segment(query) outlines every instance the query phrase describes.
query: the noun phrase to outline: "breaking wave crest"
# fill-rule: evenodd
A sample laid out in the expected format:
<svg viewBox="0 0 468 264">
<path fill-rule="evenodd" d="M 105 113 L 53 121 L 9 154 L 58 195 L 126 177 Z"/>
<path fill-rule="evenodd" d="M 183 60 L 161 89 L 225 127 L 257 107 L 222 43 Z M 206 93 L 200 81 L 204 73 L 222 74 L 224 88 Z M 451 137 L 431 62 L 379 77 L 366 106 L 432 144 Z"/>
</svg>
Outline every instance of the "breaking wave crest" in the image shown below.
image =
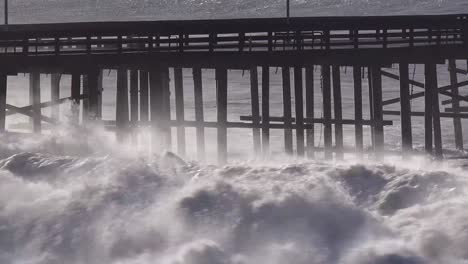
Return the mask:
<svg viewBox="0 0 468 264">
<path fill-rule="evenodd" d="M 338 164 L 315 161 L 293 161 L 273 164 L 266 162 L 245 162 L 222 167 L 205 165 L 183 160 L 171 153 L 160 156 L 122 155 L 115 152 L 70 156 L 60 155 L 34 146 L 26 144 L 9 149 L 2 143 L 3 158 L 0 162 L 0 263 L 56 264 L 63 263 L 102 263 L 225 264 L 267 263 L 316 264 L 348 263 L 371 264 L 468 263 L 468 245 L 466 179 L 466 170 L 459 166 L 444 163 L 434 164 L 421 160 L 410 163 L 395 162 L 383 164 L 364 162 L 345 162 Z"/>
</svg>

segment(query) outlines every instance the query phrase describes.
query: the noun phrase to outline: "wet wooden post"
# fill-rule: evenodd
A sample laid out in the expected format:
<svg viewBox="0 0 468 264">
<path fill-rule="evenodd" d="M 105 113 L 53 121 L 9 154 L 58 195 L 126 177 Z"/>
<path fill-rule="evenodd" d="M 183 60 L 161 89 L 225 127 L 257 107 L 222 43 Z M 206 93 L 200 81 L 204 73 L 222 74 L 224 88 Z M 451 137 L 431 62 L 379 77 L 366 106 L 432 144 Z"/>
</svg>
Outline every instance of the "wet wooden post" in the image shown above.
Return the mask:
<svg viewBox="0 0 468 264">
<path fill-rule="evenodd" d="M 149 75 L 147 71 L 140 70 L 139 73 L 139 89 L 140 101 L 139 99 L 140 107 L 140 121 L 145 124 L 149 122 Z"/>
<path fill-rule="evenodd" d="M 456 149 L 461 150 L 465 149 L 464 148 L 463 138 L 462 125 L 460 117 L 456 116 L 453 119 L 454 129 L 455 143 Z M 452 86 L 451 93 L 455 96 L 459 96 L 459 89 L 457 85 L 456 84 L 458 83 L 458 79 L 456 69 L 456 62 L 454 59 L 450 59 L 448 67 L 450 76 L 450 82 Z M 455 115 L 460 113 L 459 109 L 460 105 L 459 101 L 454 98 L 452 100 L 452 105 L 453 111 Z"/>
<path fill-rule="evenodd" d="M 269 151 L 270 145 L 270 110 L 269 106 L 270 100 L 269 101 L 270 89 L 270 75 L 268 66 L 262 66 L 262 152 L 264 157 L 268 157 L 270 150 Z"/>
<path fill-rule="evenodd" d="M 128 74 L 126 68 L 119 68 L 117 71 L 117 79 L 116 102 L 116 127 L 117 139 L 121 142 L 125 141 L 128 130 L 129 117 L 128 100 Z"/>
<path fill-rule="evenodd" d="M 163 110 L 162 112 L 164 140 L 165 146 L 167 150 L 171 150 L 172 148 L 172 133 L 170 123 L 171 117 L 170 94 L 170 85 L 169 68 L 165 66 L 162 70 L 162 89 L 163 95 L 162 93 L 163 103 Z"/>
<path fill-rule="evenodd" d="M 71 82 L 71 100 L 72 98 L 71 107 L 71 122 L 74 124 L 79 124 L 80 101 L 81 99 L 81 77 L 80 73 L 72 73 Z"/>
<path fill-rule="evenodd" d="M 296 129 L 296 140 L 297 154 L 299 157 L 303 157 L 305 153 L 304 136 L 304 120 L 303 97 L 303 78 L 302 67 L 295 66 L 294 69 L 294 79 L 295 95 Z"/>
<path fill-rule="evenodd" d="M 228 85 L 227 76 L 227 69 L 223 68 L 217 68 L 216 71 L 217 93 L 216 92 L 217 104 L 217 114 L 218 130 L 217 134 L 218 154 L 218 163 L 223 164 L 227 163 L 227 83 Z"/>
<path fill-rule="evenodd" d="M 383 116 L 382 93 L 382 85 L 381 70 L 380 66 L 371 66 L 372 86 L 372 95 L 374 123 L 374 150 L 378 159 L 383 156 L 384 146 L 384 135 Z"/>
<path fill-rule="evenodd" d="M 82 119 L 82 123 L 84 124 L 88 121 L 89 113 L 89 92 L 88 77 L 85 73 L 83 76 L 82 74 L 82 92 L 83 96 L 82 103 L 82 109 L 81 113 Z"/>
<path fill-rule="evenodd" d="M 182 68 L 174 68 L 174 77 L 175 93 L 176 115 L 176 120 L 182 124 L 185 120 L 184 98 L 183 81 L 183 72 Z M 186 151 L 185 126 L 177 126 L 177 146 L 178 154 L 182 156 L 186 156 Z"/>
<path fill-rule="evenodd" d="M 6 107 L 7 89 L 7 75 L 4 73 L 0 73 L 0 133 L 2 133 L 6 131 Z"/>
<path fill-rule="evenodd" d="M 282 68 L 282 78 L 283 100 L 283 114 L 285 127 L 284 132 L 284 140 L 285 152 L 290 155 L 293 154 L 293 135 L 291 127 L 292 123 L 291 94 L 290 71 L 290 67 L 286 66 Z"/>
<path fill-rule="evenodd" d="M 400 113 L 401 117 L 401 127 L 402 145 L 402 149 L 403 155 L 405 155 L 412 151 L 412 132 L 411 109 L 410 97 L 409 76 L 409 70 L 408 63 L 399 63 L 400 87 L 400 103 L 401 109 Z"/>
<path fill-rule="evenodd" d="M 336 159 L 343 159 L 343 133 L 342 114 L 342 103 L 341 86 L 340 67 L 336 65 L 332 65 L 333 88 L 334 109 L 335 121 L 335 139 Z"/>
<path fill-rule="evenodd" d="M 427 64 L 426 75 L 427 73 L 426 82 L 426 91 L 430 90 L 432 100 L 431 105 L 432 111 L 432 115 L 434 142 L 434 154 L 436 158 L 441 159 L 443 155 L 442 150 L 442 142 L 441 131 L 440 116 L 439 101 L 438 88 L 437 73 L 437 69 L 435 64 Z"/>
<path fill-rule="evenodd" d="M 138 92 L 139 86 L 139 77 L 138 70 L 133 70 L 129 71 L 130 79 L 130 114 L 131 135 L 131 139 L 134 144 L 137 144 L 138 133 L 137 132 L 139 120 L 139 90 Z"/>
<path fill-rule="evenodd" d="M 41 109 L 40 105 L 41 101 L 40 84 L 40 74 L 36 72 L 32 72 L 31 74 L 30 72 L 30 102 L 32 106 L 32 129 L 34 133 L 41 133 Z"/>
<path fill-rule="evenodd" d="M 60 107 L 58 103 L 58 102 L 60 98 L 60 84 L 61 74 L 51 74 L 51 101 L 54 105 L 51 108 L 51 118 L 57 120 L 59 120 L 60 112 Z"/>
<path fill-rule="evenodd" d="M 97 119 L 100 120 L 102 119 L 102 98 L 104 87 L 103 73 L 103 69 L 99 69 L 98 72 L 98 92 L 97 97 L 98 95 L 97 102 Z"/>
<path fill-rule="evenodd" d="M 322 65 L 322 69 L 323 95 L 323 107 L 324 129 L 324 155 L 325 159 L 330 159 L 333 157 L 332 148 L 332 135 L 331 112 L 331 92 L 330 65 Z"/>
<path fill-rule="evenodd" d="M 360 66 L 354 66 L 353 69 L 354 94 L 354 112 L 356 124 L 355 125 L 355 138 L 356 150 L 359 156 L 362 156 L 363 150 L 363 127 L 362 120 L 363 122 L 362 95 L 362 79 L 361 77 L 362 71 Z"/>
<path fill-rule="evenodd" d="M 194 91 L 195 113 L 195 119 L 197 123 L 196 132 L 197 150 L 197 154 L 198 160 L 203 161 L 205 160 L 205 133 L 203 124 L 204 120 L 203 96 L 202 72 L 200 68 L 193 68 Z"/>
<path fill-rule="evenodd" d="M 314 105 L 315 107 L 314 100 L 314 66 L 306 67 L 305 72 L 306 99 L 306 118 L 310 119 L 314 119 Z M 312 127 L 306 130 L 306 149 L 307 157 L 311 158 L 315 158 L 315 134 L 314 123 L 311 123 Z"/>
<path fill-rule="evenodd" d="M 432 91 L 431 87 L 433 86 L 431 75 L 433 71 L 432 64 L 425 64 L 425 121 L 425 149 L 427 153 L 432 155 L 433 149 L 433 134 L 432 130 L 433 126 L 433 113 L 432 106 L 433 100 L 432 95 Z"/>
<path fill-rule="evenodd" d="M 162 149 L 162 128 L 161 124 L 162 120 L 163 102 L 162 75 L 160 66 L 152 65 L 149 73 L 150 93 L 150 114 L 152 130 L 151 140 L 152 142 L 152 151 L 155 152 Z"/>
<path fill-rule="evenodd" d="M 258 71 L 256 65 L 250 69 L 250 76 L 251 98 L 252 118 L 252 122 L 254 126 L 253 131 L 253 144 L 254 152 L 257 157 L 261 155 L 261 143 L 260 120 L 260 111 L 259 102 L 258 79 Z"/>
<path fill-rule="evenodd" d="M 99 99 L 100 92 L 99 91 L 99 70 L 97 69 L 93 69 L 89 70 L 87 75 L 88 85 L 88 94 L 89 110 L 87 119 L 90 120 L 98 120 L 99 118 L 99 107 L 98 105 L 100 100 Z"/>
<path fill-rule="evenodd" d="M 374 112 L 373 93 L 373 87 L 371 71 L 371 67 L 368 67 L 368 75 L 367 73 L 368 81 L 368 88 L 369 106 L 369 110 L 371 123 L 370 127 L 371 137 L 371 147 L 374 151 L 375 149 L 375 125 L 374 120 L 375 122 Z"/>
</svg>

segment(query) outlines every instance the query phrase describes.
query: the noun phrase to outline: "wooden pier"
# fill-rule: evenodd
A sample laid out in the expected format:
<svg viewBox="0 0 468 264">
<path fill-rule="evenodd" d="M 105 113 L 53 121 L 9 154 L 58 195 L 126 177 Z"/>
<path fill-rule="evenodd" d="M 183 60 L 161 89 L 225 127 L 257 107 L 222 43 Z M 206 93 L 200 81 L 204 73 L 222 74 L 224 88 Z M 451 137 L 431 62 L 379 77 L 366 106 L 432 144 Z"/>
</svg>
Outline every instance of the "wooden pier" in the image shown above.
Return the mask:
<svg viewBox="0 0 468 264">
<path fill-rule="evenodd" d="M 0 131 L 5 132 L 6 115 L 21 114 L 30 117 L 33 133 L 41 133 L 41 123 L 60 124 L 58 105 L 68 101 L 72 101 L 71 120 L 78 125 L 101 124 L 116 131 L 118 139 L 122 141 L 135 136 L 141 127 L 150 127 L 155 135 L 151 141 L 155 149 L 171 149 L 184 156 L 186 152 L 186 128 L 196 128 L 197 157 L 202 161 L 206 158 L 205 128 L 217 128 L 217 156 L 220 163 L 228 162 L 228 128 L 252 129 L 253 149 L 258 156 L 267 157 L 270 153 L 270 129 L 284 130 L 284 151 L 289 154 L 314 158 L 321 152 L 324 158 L 343 159 L 345 153 L 354 152 L 380 158 L 386 153 L 384 128 L 394 124 L 385 117 L 396 115 L 401 117 L 401 152 L 405 155 L 413 151 L 412 117 L 424 116 L 424 139 L 426 152 L 437 158 L 443 158 L 441 118 L 452 118 L 456 149 L 463 150 L 462 120 L 468 118 L 468 97 L 459 88 L 468 85 L 468 81 L 458 81 L 458 76 L 468 74 L 468 14 L 428 16 L 283 18 L 180 21 L 67 23 L 61 24 L 9 25 L 0 26 Z M 250 73 L 251 114 L 234 121 L 228 120 L 229 70 L 243 70 Z M 7 76 L 29 73 L 30 106 L 18 107 L 7 103 Z M 116 96 L 116 120 L 102 120 L 102 73 L 108 70 L 117 71 Z M 272 91 L 270 71 L 273 67 L 281 69 L 283 102 L 283 116 L 271 116 L 270 95 Z M 343 93 L 342 80 L 344 67 L 353 74 L 354 119 L 343 118 Z M 184 69 L 190 68 L 194 94 L 195 120 L 185 120 Z M 205 121 L 203 93 L 216 88 L 216 122 Z M 399 97 L 388 99 L 383 97 L 383 78 L 395 79 L 400 87 Z M 50 102 L 41 102 L 40 74 L 51 74 Z M 344 145 L 344 126 L 353 126 L 355 131 L 355 145 L 351 148 Z M 71 74 L 71 97 L 62 97 L 61 78 Z M 212 69 L 216 79 L 214 87 L 205 86 L 201 70 Z M 451 84 L 438 86 L 438 74 L 443 74 L 437 65 L 445 65 Z M 424 68 L 424 82 L 419 82 L 409 73 L 414 64 Z M 424 112 L 412 111 L 411 100 L 424 97 Z M 372 144 L 370 150 L 364 147 L 364 127 L 370 127 Z M 319 78 L 322 102 L 320 113 L 314 100 L 319 94 L 313 91 Z M 51 116 L 43 116 L 41 109 L 51 106 Z M 365 85 L 369 87 L 369 99 L 363 99 Z M 399 110 L 383 108 L 398 104 Z M 369 100 L 369 108 L 365 110 L 363 100 Z M 175 93 L 170 92 L 170 82 L 174 83 Z M 396 74 L 386 69 L 393 67 L 398 69 Z M 175 106 L 171 107 L 171 98 L 175 98 Z M 323 135 L 317 143 L 316 133 Z M 174 135 L 178 146 L 172 146 Z M 316 124 L 321 124 L 321 130 L 317 130 Z M 465 67 L 457 68 L 463 61 Z"/>
</svg>

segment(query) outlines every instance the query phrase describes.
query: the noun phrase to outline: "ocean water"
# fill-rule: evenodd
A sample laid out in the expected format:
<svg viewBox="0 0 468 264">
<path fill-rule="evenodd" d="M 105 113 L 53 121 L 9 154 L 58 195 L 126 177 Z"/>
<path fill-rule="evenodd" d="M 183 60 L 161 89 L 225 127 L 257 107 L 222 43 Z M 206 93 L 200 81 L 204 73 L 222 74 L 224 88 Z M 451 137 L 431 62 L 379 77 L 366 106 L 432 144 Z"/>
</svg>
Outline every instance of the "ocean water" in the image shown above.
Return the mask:
<svg viewBox="0 0 468 264">
<path fill-rule="evenodd" d="M 216 157 L 214 139 L 217 131 L 207 130 L 208 162 L 204 163 L 196 161 L 193 130 L 187 129 L 188 152 L 185 158 L 163 149 L 148 154 L 145 130 L 140 138 L 141 145 L 116 143 L 113 135 L 99 127 L 77 129 L 64 124 L 40 136 L 0 136 L 0 264 L 92 264 L 96 263 L 129 264 L 240 264 L 261 263 L 284 264 L 468 264 L 468 213 L 467 209 L 468 163 L 464 160 L 436 162 L 419 155 L 404 160 L 390 156 L 382 162 L 348 156 L 341 162 L 299 159 L 282 155 L 282 132 L 272 131 L 272 156 L 266 160 L 256 159 L 252 154 L 251 130 L 229 129 L 229 148 L 231 163 L 225 166 L 211 165 Z M 79 21 L 181 19 L 282 16 L 285 0 L 246 1 L 208 0 L 150 1 L 96 0 L 92 1 L 16 0 L 11 2 L 11 23 L 26 23 Z M 400 0 L 378 1 L 349 0 L 292 1 L 293 16 L 423 14 L 461 13 L 468 12 L 468 1 Z M 240 115 L 250 115 L 249 73 L 240 71 L 229 71 L 229 120 L 238 121 Z M 9 77 L 8 103 L 20 106 L 28 104 L 28 76 Z M 103 119 L 115 119 L 115 71 L 104 73 Z M 205 112 L 207 120 L 215 120 L 214 71 L 203 70 Z M 281 72 L 271 67 L 271 115 L 281 116 L 282 112 Z M 353 118 L 352 69 L 342 68 L 344 118 Z M 184 70 L 186 120 L 194 120 L 193 89 L 190 71 Z M 444 151 L 448 155 L 464 154 L 454 151 L 453 128 L 451 119 L 442 119 Z M 394 118 L 395 126 L 385 128 L 386 150 L 398 150 L 400 146 L 398 118 Z M 421 151 L 423 142 L 422 118 L 413 118 L 413 131 L 416 149 Z M 28 120 L 13 114 L 7 118 L 9 130 L 20 132 Z M 398 82 L 384 79 L 384 99 L 398 97 Z M 320 75 L 318 69 L 315 75 L 316 115 L 321 116 Z M 50 75 L 42 77 L 42 101 L 49 101 Z M 354 143 L 353 127 L 345 126 L 345 144 L 351 147 Z M 62 76 L 62 96 L 69 96 L 70 76 Z M 409 69 L 415 80 L 423 81 L 422 65 Z M 439 65 L 439 85 L 448 85 L 448 76 L 442 73 L 447 66 Z M 61 120 L 68 119 L 70 105 L 61 105 Z M 423 100 L 416 100 L 411 104 L 416 112 L 423 108 Z M 468 123 L 464 121 L 464 131 L 468 131 Z M 460 81 L 467 80 L 466 76 L 459 75 Z M 317 142 L 322 138 L 317 131 Z M 365 92 L 367 80 L 363 80 Z M 460 62 L 461 69 L 467 65 Z"/>
</svg>

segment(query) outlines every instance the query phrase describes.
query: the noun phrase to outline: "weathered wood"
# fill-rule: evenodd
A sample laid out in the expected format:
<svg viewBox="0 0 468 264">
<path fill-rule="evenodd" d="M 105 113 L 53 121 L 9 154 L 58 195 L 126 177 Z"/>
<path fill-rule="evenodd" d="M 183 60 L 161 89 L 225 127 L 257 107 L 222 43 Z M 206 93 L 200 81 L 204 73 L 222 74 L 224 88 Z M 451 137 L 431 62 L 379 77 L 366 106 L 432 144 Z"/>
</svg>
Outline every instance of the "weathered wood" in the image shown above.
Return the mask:
<svg viewBox="0 0 468 264">
<path fill-rule="evenodd" d="M 381 71 L 380 66 L 371 66 L 372 83 L 372 87 L 373 115 L 373 119 L 378 122 L 382 122 L 383 120 L 382 92 L 382 86 Z M 374 149 L 376 153 L 377 158 L 379 158 L 383 155 L 384 147 L 384 126 L 380 124 L 374 125 Z"/>
<path fill-rule="evenodd" d="M 139 73 L 139 81 L 140 101 L 139 99 L 140 107 L 140 117 L 139 115 L 140 120 L 145 122 L 149 121 L 149 75 L 147 71 L 140 70 Z"/>
<path fill-rule="evenodd" d="M 468 113 L 461 113 L 457 114 L 453 113 L 447 113 L 441 112 L 440 115 L 441 118 L 451 118 L 458 117 L 463 119 L 467 119 L 468 117 Z M 385 110 L 387 111 L 383 111 L 384 115 L 392 115 L 401 116 L 401 112 L 399 111 Z M 412 111 L 411 114 L 411 116 L 419 117 L 423 117 L 425 116 L 425 112 L 418 112 Z"/>
<path fill-rule="evenodd" d="M 333 84 L 334 114 L 336 120 L 342 120 L 342 105 L 341 86 L 340 67 L 333 64 L 332 69 Z M 338 122 L 335 126 L 335 146 L 338 151 L 335 154 L 337 159 L 343 159 L 343 153 L 338 150 L 343 149 L 343 125 Z"/>
<path fill-rule="evenodd" d="M 205 122 L 204 121 L 203 97 L 202 76 L 202 72 L 200 68 L 193 68 L 194 91 L 195 113 L 195 119 L 197 123 Z M 203 161 L 205 160 L 205 138 L 204 127 L 200 125 L 196 126 L 197 150 L 197 154 L 198 160 Z"/>
<path fill-rule="evenodd" d="M 270 136 L 269 125 L 270 121 L 269 119 L 270 113 L 270 109 L 269 105 L 270 101 L 270 75 L 268 66 L 262 66 L 262 126 L 262 153 L 265 157 L 269 155 L 270 149 L 269 151 L 270 145 Z"/>
<path fill-rule="evenodd" d="M 100 94 L 99 89 L 99 70 L 97 69 L 90 69 L 87 74 L 88 86 L 88 96 L 89 108 L 87 120 L 97 120 L 99 117 L 99 107 L 98 105 L 100 101 L 99 98 Z"/>
<path fill-rule="evenodd" d="M 116 101 L 116 119 L 117 135 L 117 139 L 121 142 L 125 141 L 127 136 L 129 120 L 128 97 L 128 76 L 127 69 L 123 68 L 119 68 L 117 72 L 117 78 Z"/>
<path fill-rule="evenodd" d="M 379 124 L 379 125 L 388 126 L 393 125 L 393 121 L 389 120 L 384 120 L 380 122 L 373 120 L 363 120 L 359 121 L 352 119 L 343 119 L 339 120 L 333 119 L 326 120 L 323 118 L 304 118 L 304 123 L 305 121 L 304 127 L 308 129 L 312 128 L 307 124 L 323 124 L 328 123 L 335 124 L 350 125 L 354 125 L 358 124 L 364 126 L 373 126 Z M 296 121 L 296 118 L 290 118 L 289 121 L 286 117 L 269 116 L 270 123 L 279 122 L 281 123 L 290 122 L 292 123 Z M 240 121 L 251 121 L 253 120 L 252 116 L 240 116 Z M 294 129 L 298 126 L 294 125 L 285 126 Z M 383 111 L 386 112 L 400 112 L 398 111 Z M 261 120 L 261 116 L 258 118 Z"/>
<path fill-rule="evenodd" d="M 362 81 L 361 77 L 362 71 L 360 66 L 354 66 L 353 69 L 354 92 L 354 113 L 356 122 L 362 122 L 363 118 L 362 99 Z M 363 150 L 363 127 L 361 123 L 356 123 L 355 128 L 355 139 L 356 149 L 359 154 L 362 154 Z"/>
<path fill-rule="evenodd" d="M 310 67 L 306 67 L 305 72 L 306 97 L 306 118 L 314 119 L 314 105 L 315 107 L 314 99 L 315 95 L 314 94 L 314 66 Z M 315 142 L 315 131 L 314 127 L 306 130 L 306 150 L 308 158 L 314 158 L 315 156 L 314 152 Z"/>
<path fill-rule="evenodd" d="M 184 98 L 183 77 L 183 73 L 182 68 L 174 68 L 174 77 L 175 93 L 176 115 L 176 120 L 181 121 L 185 120 Z M 185 128 L 179 127 L 177 130 L 177 146 L 178 154 L 182 156 L 186 156 L 185 137 Z"/>
<path fill-rule="evenodd" d="M 7 90 L 7 75 L 3 73 L 0 73 L 0 133 L 2 133 L 6 131 L 6 108 Z"/>
<path fill-rule="evenodd" d="M 368 76 L 368 88 L 369 108 L 369 115 L 371 120 L 375 120 L 374 114 L 373 91 L 372 71 L 371 67 L 368 67 L 367 78 Z M 375 127 L 373 126 L 371 126 L 370 131 L 371 135 L 370 141 L 371 139 L 371 149 L 375 151 Z"/>
<path fill-rule="evenodd" d="M 153 66 L 150 70 L 149 74 L 150 84 L 150 113 L 152 129 L 152 149 L 154 153 L 158 150 L 162 150 L 162 124 L 163 98 L 162 77 L 161 68 L 157 66 Z"/>
<path fill-rule="evenodd" d="M 431 64 L 425 64 L 425 117 L 425 131 L 424 129 L 425 137 L 425 149 L 428 154 L 432 154 L 433 150 L 433 110 L 432 106 L 433 102 L 433 90 L 432 88 L 434 84 L 433 81 L 434 80 L 431 75 L 434 74 L 435 68 L 434 70 L 435 65 Z"/>
<path fill-rule="evenodd" d="M 78 73 L 74 73 L 72 74 L 71 83 L 71 97 L 72 101 L 71 108 L 71 120 L 73 124 L 78 124 L 79 122 L 80 103 L 80 99 L 79 98 L 81 94 L 81 75 Z"/>
<path fill-rule="evenodd" d="M 60 83 L 61 75 L 59 74 L 51 74 L 51 102 L 58 102 L 58 101 L 60 97 Z M 54 104 L 51 108 L 51 117 L 54 119 L 58 120 L 60 115 L 60 109 L 59 104 Z"/>
<path fill-rule="evenodd" d="M 291 92 L 290 71 L 290 67 L 282 67 L 282 78 L 283 100 L 283 115 L 285 118 L 285 125 L 291 125 L 292 109 L 291 110 L 292 105 L 291 100 Z M 285 152 L 290 155 L 293 154 L 293 135 L 291 129 L 285 129 L 284 134 L 284 142 Z"/>
<path fill-rule="evenodd" d="M 138 89 L 139 83 L 139 77 L 138 70 L 130 70 L 129 73 L 130 79 L 129 83 L 130 83 L 130 122 L 132 126 L 139 121 L 139 93 Z"/>
<path fill-rule="evenodd" d="M 330 123 L 331 117 L 331 88 L 330 69 L 330 65 L 321 65 L 322 75 L 322 84 L 323 92 L 322 90 L 323 100 L 323 119 L 325 120 L 324 127 L 324 138 L 325 158 L 328 159 L 332 158 L 332 153 L 330 149 L 332 148 L 332 124 Z"/>
<path fill-rule="evenodd" d="M 454 117 L 453 121 L 454 127 L 455 145 L 458 150 L 464 150 L 463 135 L 462 128 L 461 119 L 457 117 Z M 458 82 L 457 74 L 456 69 L 456 61 L 452 59 L 451 59 L 448 66 L 450 77 L 450 82 L 452 86 L 451 93 L 457 96 L 459 95 L 459 89 L 455 84 L 459 83 Z M 460 113 L 460 104 L 458 100 L 452 100 L 452 107 L 454 111 L 452 112 L 456 113 Z"/>
<path fill-rule="evenodd" d="M 250 73 L 251 103 L 252 115 L 253 119 L 253 123 L 257 125 L 260 124 L 260 118 L 259 120 L 260 112 L 259 100 L 258 81 L 258 71 L 256 66 L 250 69 Z M 259 128 L 253 128 L 253 146 L 255 155 L 258 156 L 261 154 L 261 132 Z"/>
<path fill-rule="evenodd" d="M 226 127 L 227 119 L 227 88 L 228 82 L 227 73 L 227 69 L 216 68 L 217 96 L 217 121 L 219 124 L 217 136 L 218 152 L 218 163 L 223 164 L 227 163 L 227 125 Z"/>
<path fill-rule="evenodd" d="M 294 69 L 294 76 L 295 98 L 295 105 L 296 123 L 297 127 L 296 132 L 296 139 L 297 155 L 300 157 L 304 156 L 305 152 L 304 137 L 304 127 L 303 129 L 304 121 L 303 98 L 303 79 L 302 68 L 295 66 Z"/>
<path fill-rule="evenodd" d="M 167 67 L 163 67 L 161 74 L 162 80 L 162 93 L 163 91 L 162 97 L 163 101 L 162 107 L 163 105 L 162 117 L 163 121 L 162 125 L 163 125 L 164 140 L 165 146 L 167 150 L 171 150 L 172 148 L 172 133 L 171 128 L 168 123 L 171 118 L 170 94 L 170 85 L 169 68 Z"/>
<path fill-rule="evenodd" d="M 404 155 L 412 150 L 412 133 L 411 110 L 410 96 L 409 77 L 409 68 L 407 63 L 399 63 L 400 85 L 400 94 L 401 102 L 400 100 L 401 116 L 401 127 L 402 145 L 402 149 Z"/>
<path fill-rule="evenodd" d="M 33 107 L 32 124 L 32 129 L 34 133 L 41 133 L 41 108 L 37 106 L 39 105 L 41 101 L 40 84 L 40 74 L 35 72 L 31 73 L 30 74 L 30 103 Z"/>
<path fill-rule="evenodd" d="M 442 141 L 441 130 L 440 117 L 439 102 L 439 98 L 437 90 L 438 85 L 437 84 L 437 69 L 435 64 L 426 64 L 425 74 L 426 76 L 426 91 L 430 91 L 430 97 L 432 101 L 430 105 L 432 113 L 432 123 L 434 131 L 433 130 L 434 140 L 434 154 L 436 158 L 442 158 Z M 431 135 L 432 137 L 432 130 Z"/>
<path fill-rule="evenodd" d="M 82 123 L 85 124 L 89 119 L 89 110 L 90 106 L 89 97 L 89 88 L 88 77 L 85 73 L 83 76 L 82 74 L 82 93 L 87 95 L 87 98 L 84 98 L 82 101 L 82 108 L 81 115 Z"/>
</svg>

